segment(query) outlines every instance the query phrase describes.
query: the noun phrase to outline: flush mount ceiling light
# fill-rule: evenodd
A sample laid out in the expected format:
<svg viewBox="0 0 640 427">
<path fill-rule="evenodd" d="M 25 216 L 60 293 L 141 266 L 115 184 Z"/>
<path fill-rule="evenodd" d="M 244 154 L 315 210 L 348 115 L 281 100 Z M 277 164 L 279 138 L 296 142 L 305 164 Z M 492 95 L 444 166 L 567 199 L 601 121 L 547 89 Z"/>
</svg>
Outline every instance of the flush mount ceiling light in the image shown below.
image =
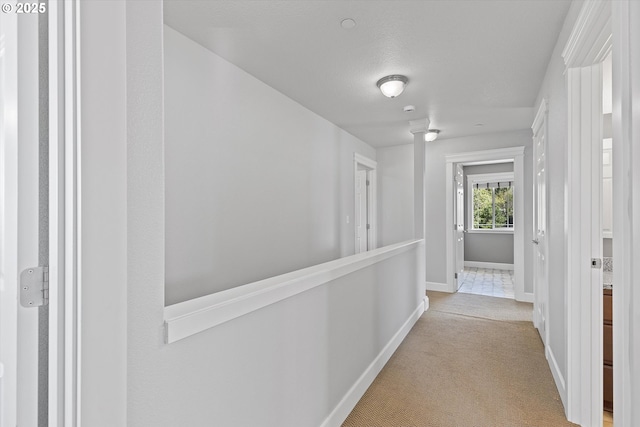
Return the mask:
<svg viewBox="0 0 640 427">
<path fill-rule="evenodd" d="M 431 142 L 437 139 L 438 135 L 440 132 L 440 130 L 436 129 L 429 129 L 425 135 L 425 141 L 430 142 Z"/>
<path fill-rule="evenodd" d="M 389 75 L 378 80 L 377 85 L 383 94 L 387 97 L 392 98 L 396 97 L 402 93 L 404 89 L 408 82 L 408 77 L 401 75 Z"/>
</svg>

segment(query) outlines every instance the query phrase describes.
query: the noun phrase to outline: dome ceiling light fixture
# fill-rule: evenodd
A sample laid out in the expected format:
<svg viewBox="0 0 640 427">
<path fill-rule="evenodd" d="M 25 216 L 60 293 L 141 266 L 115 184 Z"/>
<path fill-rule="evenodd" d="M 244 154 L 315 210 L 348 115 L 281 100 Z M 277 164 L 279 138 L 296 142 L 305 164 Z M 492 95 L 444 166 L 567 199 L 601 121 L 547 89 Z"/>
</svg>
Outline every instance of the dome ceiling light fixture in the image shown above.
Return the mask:
<svg viewBox="0 0 640 427">
<path fill-rule="evenodd" d="M 383 95 L 390 98 L 394 98 L 400 95 L 404 90 L 408 82 L 408 77 L 401 75 L 389 75 L 378 80 L 377 86 L 381 91 Z"/>
<path fill-rule="evenodd" d="M 429 129 L 425 135 L 425 141 L 430 142 L 435 141 L 437 138 L 440 132 L 440 130 L 436 129 Z"/>
</svg>

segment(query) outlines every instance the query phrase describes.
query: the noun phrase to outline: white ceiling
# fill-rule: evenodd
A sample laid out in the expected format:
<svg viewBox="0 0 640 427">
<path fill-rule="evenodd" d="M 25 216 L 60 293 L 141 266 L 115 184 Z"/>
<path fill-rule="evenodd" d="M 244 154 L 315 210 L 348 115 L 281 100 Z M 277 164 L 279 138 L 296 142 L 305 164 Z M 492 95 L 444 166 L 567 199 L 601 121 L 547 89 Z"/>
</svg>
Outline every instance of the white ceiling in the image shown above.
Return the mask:
<svg viewBox="0 0 640 427">
<path fill-rule="evenodd" d="M 533 120 L 535 100 L 554 46 L 570 4 L 569 0 L 444 0 L 384 1 L 362 0 L 300 0 L 278 1 L 211 0 L 207 1 L 165 0 L 165 22 L 172 27 L 328 120 L 375 147 L 412 143 L 408 121 L 429 117 L 432 128 L 442 129 L 439 139 L 528 128 Z M 390 74 L 404 74 L 410 79 L 404 94 L 394 99 L 385 98 L 376 87 L 377 79 Z M 340 24 L 344 18 L 355 19 L 356 28 L 344 30 Z M 404 113 L 403 106 L 415 104 L 415 112 Z"/>
</svg>

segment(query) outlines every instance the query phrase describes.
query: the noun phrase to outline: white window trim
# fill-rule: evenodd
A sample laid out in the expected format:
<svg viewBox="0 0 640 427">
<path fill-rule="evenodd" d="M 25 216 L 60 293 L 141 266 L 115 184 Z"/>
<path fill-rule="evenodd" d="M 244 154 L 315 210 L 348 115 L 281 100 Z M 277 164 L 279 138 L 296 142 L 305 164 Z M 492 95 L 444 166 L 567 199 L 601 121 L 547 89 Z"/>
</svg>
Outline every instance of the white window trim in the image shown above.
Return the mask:
<svg viewBox="0 0 640 427">
<path fill-rule="evenodd" d="M 515 217 L 514 220 L 514 227 L 505 229 L 504 228 L 500 229 L 477 229 L 473 228 L 473 190 L 476 184 L 485 184 L 489 182 L 502 182 L 509 181 L 514 183 L 514 194 L 515 192 L 515 176 L 514 172 L 502 172 L 498 173 L 478 174 L 471 174 L 466 176 L 467 180 L 467 212 L 468 224 L 466 229 L 467 233 L 476 234 L 495 234 L 493 233 L 502 234 L 512 234 L 516 226 Z M 515 205 L 514 207 L 514 216 L 515 214 Z"/>
</svg>

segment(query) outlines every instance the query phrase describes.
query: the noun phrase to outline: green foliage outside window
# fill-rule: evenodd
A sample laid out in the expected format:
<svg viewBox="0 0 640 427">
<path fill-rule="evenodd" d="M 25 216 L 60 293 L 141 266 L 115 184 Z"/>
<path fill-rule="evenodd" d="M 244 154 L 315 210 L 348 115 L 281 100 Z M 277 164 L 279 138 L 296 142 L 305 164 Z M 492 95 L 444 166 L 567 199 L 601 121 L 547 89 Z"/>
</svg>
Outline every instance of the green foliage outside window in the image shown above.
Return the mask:
<svg viewBox="0 0 640 427">
<path fill-rule="evenodd" d="M 513 187 L 505 188 L 473 188 L 473 229 L 513 229 Z"/>
</svg>

